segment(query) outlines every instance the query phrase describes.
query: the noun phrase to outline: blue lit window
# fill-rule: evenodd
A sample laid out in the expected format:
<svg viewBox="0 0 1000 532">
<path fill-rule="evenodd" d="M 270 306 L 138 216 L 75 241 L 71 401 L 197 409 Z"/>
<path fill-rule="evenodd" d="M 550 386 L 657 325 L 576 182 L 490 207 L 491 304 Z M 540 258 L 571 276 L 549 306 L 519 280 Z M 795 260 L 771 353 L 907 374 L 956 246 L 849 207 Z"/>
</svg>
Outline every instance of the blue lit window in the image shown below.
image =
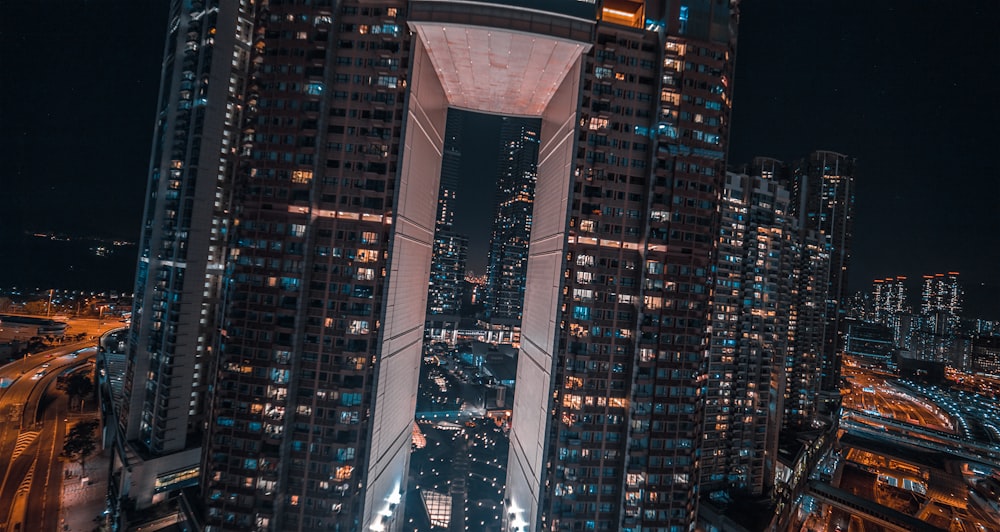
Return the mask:
<svg viewBox="0 0 1000 532">
<path fill-rule="evenodd" d="M 372 26 L 371 31 L 374 34 L 387 34 L 395 36 L 398 36 L 399 31 L 399 27 L 397 24 L 385 23 L 386 24 Z"/>
<path fill-rule="evenodd" d="M 658 125 L 658 134 L 670 138 L 675 139 L 679 137 L 679 131 L 676 127 L 666 124 L 662 123 Z"/>
<path fill-rule="evenodd" d="M 219 417 L 217 420 L 217 426 L 230 427 L 234 426 L 234 419 L 227 417 Z"/>
<path fill-rule="evenodd" d="M 687 21 L 689 17 L 689 10 L 688 6 L 683 5 L 680 7 L 679 16 L 679 20 L 682 21 Z"/>
<path fill-rule="evenodd" d="M 346 406 L 350 406 L 359 405 L 361 402 L 361 393 L 344 393 L 341 398 L 342 405 Z"/>
<path fill-rule="evenodd" d="M 306 85 L 305 90 L 307 94 L 314 95 L 318 96 L 323 94 L 324 90 L 324 84 L 317 82 L 311 82 Z"/>
<path fill-rule="evenodd" d="M 574 306 L 573 315 L 574 319 L 585 320 L 591 320 L 591 311 L 590 307 L 584 306 Z"/>
<path fill-rule="evenodd" d="M 262 423 L 258 422 L 252 422 L 248 423 L 248 430 L 251 432 L 260 432 L 262 429 Z"/>
<path fill-rule="evenodd" d="M 256 470 L 258 466 L 258 460 L 256 459 L 249 458 L 244 460 L 244 469 Z"/>
</svg>

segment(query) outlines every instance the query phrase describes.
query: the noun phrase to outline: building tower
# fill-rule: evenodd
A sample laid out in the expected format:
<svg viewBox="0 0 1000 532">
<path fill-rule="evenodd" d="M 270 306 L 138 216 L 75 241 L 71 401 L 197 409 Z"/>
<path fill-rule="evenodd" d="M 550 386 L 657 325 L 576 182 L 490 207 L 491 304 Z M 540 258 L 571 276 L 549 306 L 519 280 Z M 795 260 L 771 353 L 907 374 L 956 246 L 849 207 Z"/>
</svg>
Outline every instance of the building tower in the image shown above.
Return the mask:
<svg viewBox="0 0 1000 532">
<path fill-rule="evenodd" d="M 907 293 L 905 285 L 906 276 L 898 276 L 894 278 L 890 277 L 883 280 L 874 280 L 873 285 L 873 294 L 875 310 L 875 322 L 885 325 L 890 325 L 894 315 L 910 312 L 907 302 Z"/>
<path fill-rule="evenodd" d="M 790 312 L 793 308 L 795 235 L 793 220 L 789 216 L 790 192 L 766 173 L 751 176 L 729 172 L 724 189 L 712 317 L 712 335 L 705 392 L 705 413 L 702 455 L 702 491 L 731 487 L 752 495 L 768 494 L 773 486 L 785 389 L 785 362 L 789 347 Z"/>
<path fill-rule="evenodd" d="M 156 386 L 175 386 L 187 372 L 211 389 L 200 479 L 208 531 L 398 530 L 408 464 L 449 107 L 540 120 L 522 315 L 521 343 L 508 468 L 506 529 L 692 529 L 697 512 L 704 413 L 702 399 L 721 192 L 724 184 L 738 13 L 735 2 L 700 0 L 568 2 L 548 10 L 526 0 L 494 4 L 419 0 L 279 2 L 260 3 L 194 2 L 174 2 L 169 67 L 187 68 L 182 54 L 212 46 L 209 91 L 221 83 L 221 98 L 208 97 L 200 140 L 219 134 L 219 144 L 199 150 L 198 187 L 190 205 L 225 208 L 219 177 L 238 180 L 224 271 L 212 262 L 212 279 L 177 256 L 140 270 L 140 279 L 206 294 L 203 280 L 225 279 L 225 308 L 212 366 L 199 365 L 197 344 L 176 349 L 165 367 L 152 355 L 135 355 L 131 390 L 156 368 L 172 371 L 133 396 L 125 426 L 140 422 L 190 405 L 157 397 Z M 199 325 L 212 326 L 211 309 L 147 287 L 139 304 L 145 320 L 196 314 Z M 205 261 L 221 261 L 225 250 L 203 241 L 216 228 L 210 217 L 176 234 L 178 252 L 206 248 Z M 180 97 L 204 79 L 199 69 L 191 80 L 181 71 L 169 94 Z M 160 147 L 180 146 L 175 128 L 197 126 L 168 118 Z M 149 326 L 151 338 L 173 344 L 183 337 L 167 324 Z M 178 207 L 163 212 L 186 223 L 187 180 Z M 157 408 L 152 417 L 131 412 L 146 401 Z M 152 345 L 134 332 L 137 349 Z M 150 239 L 150 254 L 165 247 Z"/>
<path fill-rule="evenodd" d="M 958 271 L 924 276 L 921 294 L 921 303 L 918 329 L 916 333 L 915 351 L 918 358 L 922 359 L 955 364 L 962 368 L 958 340 L 963 294 L 958 281 Z"/>
<path fill-rule="evenodd" d="M 907 292 L 905 284 L 907 278 L 903 276 L 896 276 L 874 281 L 872 291 L 874 303 L 874 322 L 893 329 L 894 343 L 896 347 L 908 349 L 910 340 L 907 326 L 911 310 L 907 302 Z"/>
<path fill-rule="evenodd" d="M 823 345 L 820 362 L 820 389 L 832 400 L 839 385 L 841 338 L 840 328 L 845 314 L 848 296 L 847 279 L 850 262 L 850 247 L 853 224 L 854 196 L 854 160 L 848 156 L 830 151 L 815 151 L 800 162 L 793 175 L 793 210 L 805 230 L 812 230 L 822 235 L 824 247 L 830 258 L 825 316 L 826 324 L 823 333 Z"/>
<path fill-rule="evenodd" d="M 441 181 L 438 202 L 438 211 L 436 220 L 433 255 L 429 283 L 427 311 L 429 317 L 448 316 L 456 320 L 461 311 L 464 294 L 464 281 L 468 243 L 468 237 L 455 231 L 455 205 L 458 200 L 457 192 L 460 184 L 461 145 L 460 141 L 463 123 L 462 115 L 454 110 L 449 110 L 447 119 L 442 159 Z"/>
<path fill-rule="evenodd" d="M 539 125 L 537 119 L 503 117 L 501 124 L 500 140 L 501 147 L 497 169 L 496 209 L 491 236 L 487 268 L 487 282 L 485 308 L 487 316 L 492 323 L 515 326 L 520 324 L 527 269 L 528 246 L 531 235 L 533 200 L 537 175 L 537 163 L 539 143 Z"/>
<path fill-rule="evenodd" d="M 787 254 L 790 261 L 790 298 L 788 302 L 787 349 L 784 361 L 784 389 L 780 422 L 782 429 L 799 429 L 810 425 L 816 413 L 821 383 L 821 365 L 824 342 L 828 326 L 827 307 L 831 261 L 830 248 L 823 233 L 815 224 L 803 219 L 802 202 L 810 180 L 801 180 L 794 167 L 771 157 L 755 157 L 748 167 L 751 176 L 759 176 L 763 180 L 774 180 L 775 186 L 791 191 L 789 211 L 795 215 L 786 217 L 790 222 Z"/>
<path fill-rule="evenodd" d="M 211 380 L 230 219 L 230 196 L 238 149 L 241 143 L 240 122 L 244 103 L 242 96 L 252 41 L 251 1 L 173 2 L 170 7 L 138 260 L 134 306 L 129 337 L 123 403 L 114 407 L 119 422 L 115 436 L 111 499 L 140 510 L 172 496 L 173 491 L 197 483 L 200 471 L 202 427 L 206 420 L 205 394 Z"/>
</svg>

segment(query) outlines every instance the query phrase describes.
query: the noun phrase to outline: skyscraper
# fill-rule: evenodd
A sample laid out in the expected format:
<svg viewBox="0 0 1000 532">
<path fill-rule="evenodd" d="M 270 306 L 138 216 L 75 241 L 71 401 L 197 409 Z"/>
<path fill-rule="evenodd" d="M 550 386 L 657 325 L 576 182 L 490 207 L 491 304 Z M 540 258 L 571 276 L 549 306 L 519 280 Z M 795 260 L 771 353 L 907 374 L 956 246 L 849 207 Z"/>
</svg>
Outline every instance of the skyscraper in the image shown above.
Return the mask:
<svg viewBox="0 0 1000 532">
<path fill-rule="evenodd" d="M 908 323 L 910 322 L 909 315 L 911 311 L 907 301 L 907 291 L 905 286 L 906 276 L 898 276 L 894 278 L 889 277 L 883 280 L 877 280 L 873 281 L 874 322 L 886 326 L 893 330 L 895 347 L 909 349 L 910 339 Z"/>
<path fill-rule="evenodd" d="M 435 227 L 434 244 L 428 295 L 427 313 L 433 316 L 437 315 L 457 318 L 461 311 L 464 294 L 464 281 L 468 243 L 468 237 L 455 231 L 455 205 L 458 200 L 458 190 L 460 182 L 461 142 L 463 121 L 461 113 L 450 109 L 446 123 L 442 160 L 441 181 L 439 189 L 438 210 Z"/>
<path fill-rule="evenodd" d="M 791 262 L 789 307 L 787 311 L 787 350 L 784 362 L 784 398 L 781 404 L 783 411 L 780 420 L 781 428 L 795 430 L 811 426 L 818 411 L 823 381 L 824 353 L 829 346 L 831 315 L 837 308 L 830 303 L 833 240 L 828 234 L 830 229 L 821 227 L 817 220 L 825 220 L 820 204 L 821 191 L 828 190 L 819 184 L 823 180 L 808 177 L 808 165 L 803 161 L 794 166 L 769 157 L 755 157 L 748 167 L 751 175 L 774 181 L 776 186 L 791 191 L 789 204 L 790 236 L 787 240 L 787 254 Z M 839 366 L 839 359 L 831 355 L 829 362 Z"/>
<path fill-rule="evenodd" d="M 924 276 L 922 285 L 920 313 L 912 347 L 917 358 L 953 364 L 957 367 L 963 367 L 958 341 L 963 293 L 958 281 L 958 271 Z"/>
<path fill-rule="evenodd" d="M 170 8 L 147 189 L 136 274 L 135 300 L 129 337 L 123 403 L 114 407 L 119 421 L 115 436 L 112 500 L 126 502 L 125 506 L 142 509 L 166 498 L 172 491 L 198 483 L 203 429 L 209 409 L 204 395 L 211 384 L 228 237 L 231 226 L 230 196 L 240 148 L 243 140 L 241 117 L 244 106 L 243 94 L 253 37 L 251 2 L 245 0 L 209 5 L 203 2 L 173 2 Z"/>
<path fill-rule="evenodd" d="M 789 429 L 798 429 L 810 426 L 818 410 L 824 342 L 828 321 L 827 317 L 828 281 L 831 258 L 822 233 L 802 227 L 802 222 L 797 220 L 799 224 L 793 255 L 795 259 L 794 274 L 795 282 L 789 320 L 789 351 L 785 363 L 785 395 L 783 406 L 782 427 Z"/>
<path fill-rule="evenodd" d="M 520 325 L 527 268 L 528 245 L 531 233 L 533 200 L 537 175 L 537 163 L 539 143 L 538 120 L 503 117 L 501 124 L 500 141 L 502 145 L 497 169 L 496 212 L 494 219 L 489 249 L 485 306 L 487 315 L 491 322 L 502 325 Z"/>
<path fill-rule="evenodd" d="M 813 152 L 799 163 L 792 176 L 793 202 L 793 212 L 799 219 L 803 229 L 814 231 L 822 235 L 823 245 L 831 260 L 827 280 L 827 297 L 825 312 L 826 325 L 823 332 L 823 345 L 820 362 L 820 389 L 833 395 L 839 384 L 841 325 L 845 315 L 848 296 L 847 283 L 851 252 L 850 246 L 853 227 L 854 195 L 854 159 L 842 154 L 823 150 Z"/>
<path fill-rule="evenodd" d="M 696 515 L 704 414 L 702 399 L 720 195 L 724 184 L 737 19 L 736 3 L 701 0 L 568 2 L 549 9 L 524 0 L 495 4 L 412 0 L 243 3 L 217 0 L 178 2 L 173 5 L 177 28 L 167 49 L 213 51 L 205 109 L 214 113 L 199 133 L 221 136 L 199 167 L 225 186 L 194 193 L 191 205 L 221 204 L 232 189 L 231 228 L 224 271 L 213 262 L 214 279 L 225 279 L 225 308 L 212 357 L 200 361 L 175 358 L 144 373 L 172 386 L 188 373 L 211 392 L 200 477 L 208 530 L 377 530 L 398 528 L 408 460 L 449 108 L 540 119 L 536 175 L 524 287 L 521 344 L 508 465 L 506 527 L 511 530 L 569 528 L 636 530 L 693 526 Z M 215 227 L 210 217 L 178 237 L 178 246 L 221 262 L 224 250 L 200 244 L 201 233 Z M 139 303 L 145 316 L 171 315 L 180 296 L 153 293 Z M 133 369 L 132 405 L 150 401 L 166 413 L 179 405 L 138 390 L 142 369 Z M 198 314 L 198 324 L 210 329 L 213 318 L 200 301 L 192 308 L 180 306 L 176 315 Z M 185 289 L 206 289 L 201 272 L 186 268 Z M 142 435 L 144 415 L 122 417 L 126 430 Z M 176 256 L 162 279 L 178 286 Z M 167 324 L 152 336 L 173 341 L 174 330 Z M 178 138 L 168 130 L 161 145 L 173 148 Z M 175 86 L 183 94 L 187 74 L 181 70 Z M 149 360 L 169 352 L 156 346 Z"/>
<path fill-rule="evenodd" d="M 795 221 L 789 214 L 790 192 L 766 171 L 754 175 L 728 173 L 724 189 L 712 318 L 712 337 L 705 390 L 705 422 L 702 455 L 702 489 L 732 488 L 754 495 L 768 495 L 774 482 L 786 380 L 785 365 L 789 349 L 790 314 L 794 306 L 793 294 L 796 282 L 794 270 L 797 260 Z"/>
</svg>

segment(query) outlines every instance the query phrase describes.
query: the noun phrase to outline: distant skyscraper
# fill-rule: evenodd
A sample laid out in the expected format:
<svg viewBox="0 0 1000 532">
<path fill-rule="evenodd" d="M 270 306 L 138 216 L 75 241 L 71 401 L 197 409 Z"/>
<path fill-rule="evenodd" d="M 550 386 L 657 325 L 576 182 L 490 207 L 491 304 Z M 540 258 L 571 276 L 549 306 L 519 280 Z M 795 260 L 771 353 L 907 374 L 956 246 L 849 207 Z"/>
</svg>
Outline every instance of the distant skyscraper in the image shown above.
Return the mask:
<svg viewBox="0 0 1000 532">
<path fill-rule="evenodd" d="M 898 276 L 874 281 L 872 294 L 874 306 L 874 315 L 871 321 L 886 326 L 893 330 L 895 345 L 900 348 L 909 348 L 908 316 L 911 310 L 907 301 L 907 291 L 905 286 L 906 276 Z"/>
<path fill-rule="evenodd" d="M 820 389 L 833 394 L 839 387 L 840 328 L 845 314 L 848 295 L 847 280 L 850 262 L 854 203 L 854 160 L 845 155 L 829 151 L 816 151 L 800 162 L 793 175 L 793 210 L 805 230 L 815 231 L 822 235 L 823 245 L 830 259 L 825 317 L 827 323 L 823 332 L 823 345 L 820 363 Z"/>
<path fill-rule="evenodd" d="M 702 452 L 702 489 L 731 488 L 755 495 L 768 494 L 774 482 L 785 387 L 785 363 L 789 348 L 789 328 L 795 284 L 794 267 L 797 261 L 794 222 L 789 216 L 790 192 L 775 179 L 729 173 L 724 190 L 712 318 L 712 335 L 706 384 L 704 442 Z"/>
<path fill-rule="evenodd" d="M 491 322 L 506 325 L 520 325 L 527 269 L 528 246 L 531 234 L 533 200 L 537 175 L 537 164 L 539 144 L 539 121 L 535 119 L 523 119 L 504 117 L 501 124 L 500 140 L 501 147 L 497 169 L 497 207 L 492 230 L 487 268 L 486 313 Z"/>
<path fill-rule="evenodd" d="M 917 358 L 955 364 L 958 368 L 963 366 L 960 347 L 958 342 L 960 330 L 963 293 L 958 280 L 958 272 L 950 272 L 923 276 L 920 313 L 911 348 Z"/>
<path fill-rule="evenodd" d="M 455 319 L 461 314 L 463 299 L 465 295 L 465 284 L 464 280 L 468 249 L 468 240 L 466 236 L 444 228 L 436 232 L 434 240 L 434 254 L 431 266 L 431 274 L 429 282 L 427 313 L 431 315 L 449 316 Z"/>
<path fill-rule="evenodd" d="M 883 280 L 874 280 L 873 285 L 873 295 L 875 310 L 875 321 L 884 325 L 890 325 L 893 315 L 909 312 L 905 282 L 907 277 L 899 276 L 895 278 L 887 278 Z"/>
<path fill-rule="evenodd" d="M 594 529 L 631 531 L 693 528 L 697 513 L 704 424 L 703 396 L 721 192 L 724 184 L 738 15 L 735 2 L 565 2 L 550 11 L 531 2 L 476 3 L 428 1 L 176 2 L 172 14 L 160 128 L 151 183 L 152 202 L 179 200 L 147 220 L 163 240 L 149 239 L 150 266 L 140 266 L 142 326 L 133 331 L 132 407 L 123 424 L 141 440 L 174 442 L 153 423 L 185 412 L 181 430 L 203 437 L 202 467 L 156 476 L 173 487 L 200 478 L 207 531 L 399 530 L 408 464 L 449 107 L 539 120 L 534 195 L 512 180 L 510 224 L 530 228 L 527 248 L 521 339 L 504 511 L 507 530 Z M 192 170 L 188 159 L 156 156 L 159 148 L 198 158 L 197 174 L 182 174 L 176 199 L 166 169 Z M 213 345 L 215 285 L 225 279 L 225 312 Z M 210 389 L 209 415 L 201 415 L 190 393 Z M 200 329 L 187 335 L 167 319 L 195 319 Z M 232 212 L 224 212 L 228 183 L 238 183 Z M 193 115 L 174 114 L 189 96 Z M 188 226 L 186 212 L 211 211 Z M 206 265 L 192 268 L 195 249 Z M 807 264 L 805 275 L 826 275 Z"/>
<path fill-rule="evenodd" d="M 439 190 L 438 204 L 428 297 L 427 314 L 432 315 L 458 316 L 461 312 L 464 295 L 464 281 L 468 244 L 468 237 L 455 231 L 455 210 L 458 199 L 457 192 L 460 184 L 461 142 L 463 124 L 462 115 L 455 110 L 449 110 L 446 125 L 442 159 L 441 180 Z"/>
<path fill-rule="evenodd" d="M 952 328 L 957 327 L 960 320 L 963 303 L 963 292 L 958 280 L 959 272 L 949 272 L 945 274 L 941 273 L 923 276 L 923 284 L 921 294 L 921 314 L 929 314 L 940 311 L 944 313 Z"/>
<path fill-rule="evenodd" d="M 213 368 L 229 228 L 231 191 L 238 151 L 245 138 L 241 116 L 244 107 L 243 92 L 253 37 L 250 1 L 229 1 L 217 6 L 178 1 L 172 3 L 163 62 L 136 276 L 135 298 L 129 337 L 123 404 L 114 406 L 118 417 L 111 496 L 125 507 L 143 509 L 199 481 L 203 428 L 210 410 L 204 395 L 213 382 Z"/>
</svg>

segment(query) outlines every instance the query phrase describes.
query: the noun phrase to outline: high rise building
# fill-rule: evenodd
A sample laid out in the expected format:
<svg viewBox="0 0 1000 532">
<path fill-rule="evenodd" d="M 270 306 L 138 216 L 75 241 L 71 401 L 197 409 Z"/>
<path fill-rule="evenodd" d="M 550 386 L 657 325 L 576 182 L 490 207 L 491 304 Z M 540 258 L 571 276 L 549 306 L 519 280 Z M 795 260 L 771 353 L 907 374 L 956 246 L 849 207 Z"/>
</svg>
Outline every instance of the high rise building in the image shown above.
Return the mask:
<svg viewBox="0 0 1000 532">
<path fill-rule="evenodd" d="M 821 386 L 821 376 L 824 342 L 828 322 L 827 318 L 828 282 L 831 259 L 823 235 L 817 231 L 804 228 L 802 222 L 798 221 L 797 238 L 793 242 L 795 262 L 793 269 L 794 286 L 792 294 L 792 307 L 789 313 L 789 351 L 785 361 L 785 395 L 783 405 L 782 428 L 797 429 L 810 426 L 817 412 Z"/>
<path fill-rule="evenodd" d="M 906 350 L 909 346 L 909 333 L 908 328 L 910 309 L 907 300 L 907 293 L 905 282 L 907 278 L 903 276 L 897 276 L 873 281 L 873 295 L 874 311 L 873 322 L 886 326 L 893 330 L 895 346 Z"/>
<path fill-rule="evenodd" d="M 894 315 L 909 312 L 909 307 L 907 303 L 907 293 L 905 285 L 906 276 L 898 276 L 894 278 L 890 277 L 883 280 L 878 279 L 873 282 L 873 291 L 875 322 L 889 326 Z"/>
<path fill-rule="evenodd" d="M 797 261 L 795 222 L 789 215 L 790 192 L 770 176 L 728 173 L 724 189 L 715 286 L 712 305 L 712 337 L 705 390 L 705 414 L 702 450 L 702 491 L 726 487 L 754 495 L 769 495 L 774 482 L 785 387 L 785 363 L 789 348 L 789 329 L 795 285 L 794 267 Z"/>
<path fill-rule="evenodd" d="M 252 2 L 245 0 L 222 2 L 173 2 L 170 8 L 140 244 L 122 404 L 114 406 L 118 422 L 115 433 L 111 499 L 128 508 L 142 509 L 170 497 L 174 491 L 199 482 L 203 428 L 209 409 L 204 395 L 213 381 L 212 366 L 215 353 L 230 217 L 230 197 L 238 153 L 243 140 L 241 118 L 245 103 L 243 96 L 253 39 Z"/>
<path fill-rule="evenodd" d="M 516 326 L 520 325 L 527 269 L 528 246 L 531 235 L 533 200 L 537 175 L 537 163 L 539 144 L 539 120 L 504 117 L 501 123 L 500 140 L 501 146 L 497 170 L 496 211 L 493 224 L 488 258 L 485 308 L 487 317 L 495 324 Z"/>
<path fill-rule="evenodd" d="M 810 191 L 822 190 L 821 186 L 806 177 L 808 173 L 801 171 L 807 164 L 790 165 L 771 157 L 755 157 L 748 166 L 750 175 L 774 181 L 776 186 L 790 190 L 789 210 L 793 215 L 788 217 L 791 221 L 788 255 L 791 261 L 791 281 L 787 328 L 787 351 L 784 360 L 784 390 L 780 422 L 781 428 L 795 430 L 811 426 L 818 411 L 822 381 L 824 353 L 830 322 L 830 275 L 832 256 L 831 239 L 815 219 L 822 219 L 818 207 L 814 207 L 814 220 L 808 220 L 809 204 Z"/>
<path fill-rule="evenodd" d="M 139 307 L 150 326 L 133 332 L 136 347 L 150 351 L 134 355 L 126 433 L 168 441 L 175 432 L 145 425 L 186 408 L 183 432 L 197 434 L 204 418 L 203 459 L 193 478 L 200 478 L 207 530 L 398 530 L 408 463 L 449 108 L 540 119 L 536 176 L 524 288 L 521 340 L 505 500 L 506 529 L 691 529 L 697 512 L 704 419 L 703 398 L 721 191 L 724 187 L 738 3 L 703 0 L 568 2 L 546 9 L 526 0 L 492 4 L 421 0 L 274 2 L 176 1 L 165 71 L 171 99 L 154 152 L 186 146 L 175 130 L 190 127 L 193 139 L 220 138 L 199 151 L 197 190 L 181 179 L 178 208 L 163 208 L 163 220 L 185 220 L 188 206 L 213 210 L 185 233 L 163 230 L 178 252 L 199 250 L 214 278 L 176 257 L 150 260 Z M 206 332 L 180 351 L 181 328 L 154 320 L 193 315 Z M 203 125 L 173 117 L 186 95 L 205 110 Z M 225 309 L 214 346 L 212 308 L 223 278 Z M 147 283 L 181 287 L 201 296 L 189 305 L 178 292 L 161 294 Z M 162 170 L 151 179 L 156 201 L 171 199 Z M 210 392 L 206 417 L 187 394 L 204 388 Z M 183 376 L 193 383 L 169 398 L 156 390 L 180 384 Z M 170 157 L 164 168 L 187 170 L 191 160 Z M 224 212 L 229 182 L 236 181 L 232 211 Z M 230 251 L 207 242 L 213 230 Z M 131 413 L 147 403 L 152 415 Z M 165 247 L 150 239 L 150 254 Z"/>
<path fill-rule="evenodd" d="M 468 237 L 455 231 L 455 206 L 458 199 L 458 189 L 460 184 L 461 142 L 463 124 L 462 115 L 455 110 L 449 110 L 446 123 L 438 201 L 438 211 L 436 219 L 433 251 L 429 284 L 427 311 L 429 316 L 448 316 L 456 320 L 461 311 L 464 297 L 464 282 L 468 244 Z"/>
<path fill-rule="evenodd" d="M 815 151 L 798 164 L 792 176 L 793 202 L 793 212 L 799 219 L 803 229 L 815 231 L 821 235 L 825 252 L 829 255 L 830 263 L 827 280 L 827 299 L 825 306 L 826 325 L 823 332 L 823 345 L 820 362 L 820 389 L 834 395 L 839 385 L 840 352 L 842 347 L 841 326 L 845 316 L 848 296 L 847 281 L 851 252 L 850 244 L 853 229 L 854 189 L 854 159 L 845 155 L 830 151 Z"/>
<path fill-rule="evenodd" d="M 457 321 L 462 311 L 462 305 L 465 294 L 465 273 L 468 250 L 468 236 L 443 228 L 437 231 L 434 238 L 433 259 L 431 265 L 427 307 L 428 319 L 447 317 L 449 321 Z"/>
<path fill-rule="evenodd" d="M 924 276 L 921 294 L 921 305 L 912 343 L 912 349 L 916 358 L 954 364 L 958 367 L 964 367 L 959 342 L 963 293 L 958 280 L 958 271 Z"/>
<path fill-rule="evenodd" d="M 958 326 L 962 309 L 963 293 L 958 280 L 959 272 L 949 272 L 945 274 L 941 273 L 923 276 L 923 284 L 921 294 L 921 314 L 929 314 L 940 311 L 945 314 L 950 326 L 954 328 Z"/>
</svg>

